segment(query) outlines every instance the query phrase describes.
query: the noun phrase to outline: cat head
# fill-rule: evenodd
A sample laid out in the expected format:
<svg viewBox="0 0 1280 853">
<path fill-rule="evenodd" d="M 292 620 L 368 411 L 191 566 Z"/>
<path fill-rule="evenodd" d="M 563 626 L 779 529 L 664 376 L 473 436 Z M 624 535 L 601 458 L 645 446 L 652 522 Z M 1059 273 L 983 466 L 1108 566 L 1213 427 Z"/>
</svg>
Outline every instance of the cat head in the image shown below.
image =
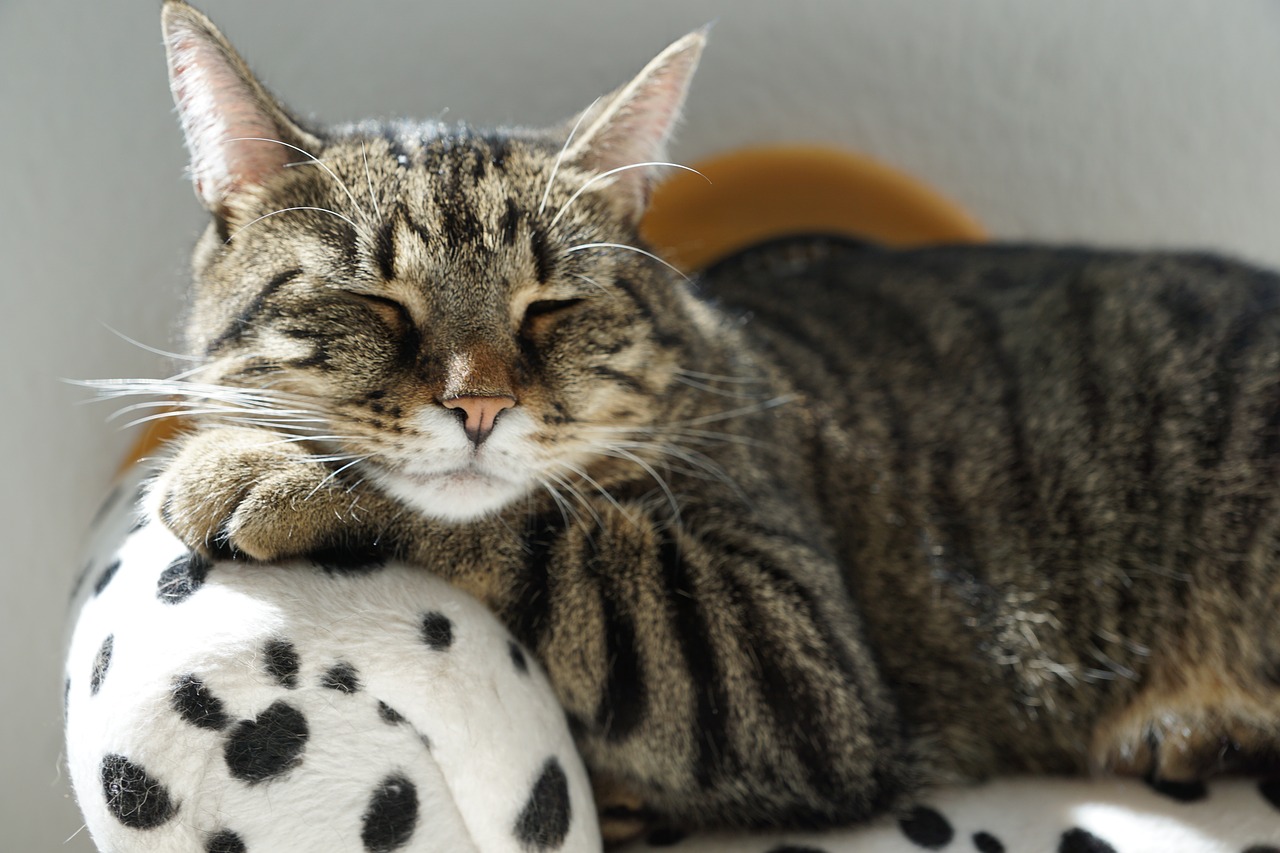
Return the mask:
<svg viewBox="0 0 1280 853">
<path fill-rule="evenodd" d="M 190 177 L 213 222 L 196 249 L 187 340 L 202 366 L 193 376 L 201 385 L 262 389 L 257 395 L 211 393 L 219 416 L 244 418 L 302 440 L 428 515 L 454 520 L 478 518 L 543 489 L 610 478 L 618 466 L 644 464 L 641 438 L 674 414 L 679 372 L 696 354 L 690 328 L 704 321 L 675 273 L 639 241 L 638 225 L 705 39 L 698 31 L 671 44 L 628 83 L 563 124 L 545 130 L 480 130 L 431 122 L 367 122 L 323 129 L 304 126 L 271 96 L 209 19 L 179 0 L 167 0 L 162 11 L 172 91 L 191 157 Z"/>
</svg>

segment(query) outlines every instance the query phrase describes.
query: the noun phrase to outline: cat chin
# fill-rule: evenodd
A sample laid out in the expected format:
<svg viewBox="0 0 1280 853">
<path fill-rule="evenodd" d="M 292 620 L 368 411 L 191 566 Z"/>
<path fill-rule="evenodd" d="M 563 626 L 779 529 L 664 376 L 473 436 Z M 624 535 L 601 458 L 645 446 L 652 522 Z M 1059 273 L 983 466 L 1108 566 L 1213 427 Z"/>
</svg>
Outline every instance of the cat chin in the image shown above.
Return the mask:
<svg viewBox="0 0 1280 853">
<path fill-rule="evenodd" d="M 459 523 L 478 520 L 499 511 L 528 492 L 528 487 L 524 484 L 474 471 L 459 471 L 421 477 L 390 473 L 381 477 L 381 485 L 390 494 L 427 516 L 444 521 Z"/>
</svg>

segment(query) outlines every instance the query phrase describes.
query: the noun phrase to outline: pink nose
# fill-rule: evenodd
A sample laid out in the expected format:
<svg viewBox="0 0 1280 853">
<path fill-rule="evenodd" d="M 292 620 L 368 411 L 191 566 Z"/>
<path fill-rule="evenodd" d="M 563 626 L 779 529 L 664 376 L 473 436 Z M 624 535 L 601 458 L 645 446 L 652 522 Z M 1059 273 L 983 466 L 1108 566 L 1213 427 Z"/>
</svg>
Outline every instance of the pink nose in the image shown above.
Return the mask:
<svg viewBox="0 0 1280 853">
<path fill-rule="evenodd" d="M 459 396 L 440 401 L 445 407 L 459 411 L 463 416 L 463 427 L 468 437 L 477 448 L 487 439 L 492 432 L 498 415 L 501 411 L 516 405 L 516 400 L 508 396 Z"/>
</svg>

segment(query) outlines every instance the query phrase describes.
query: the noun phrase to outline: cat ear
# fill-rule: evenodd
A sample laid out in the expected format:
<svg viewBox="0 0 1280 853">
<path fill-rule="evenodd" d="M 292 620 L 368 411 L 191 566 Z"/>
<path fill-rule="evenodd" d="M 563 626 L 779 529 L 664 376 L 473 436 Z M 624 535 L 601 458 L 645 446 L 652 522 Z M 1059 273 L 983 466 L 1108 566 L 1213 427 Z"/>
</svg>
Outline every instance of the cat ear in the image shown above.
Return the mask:
<svg viewBox="0 0 1280 853">
<path fill-rule="evenodd" d="M 692 77 L 705 44 L 708 28 L 704 27 L 681 38 L 659 54 L 629 83 L 598 101 L 569 123 L 571 136 L 564 156 L 564 160 L 599 175 L 619 169 L 607 182 L 601 180 L 602 192 L 611 194 L 634 220 L 638 221 L 647 206 L 658 166 L 648 165 L 665 161 L 667 144 L 680 115 Z"/>
<path fill-rule="evenodd" d="M 208 210 L 225 219 L 237 193 L 263 182 L 291 162 L 309 159 L 297 149 L 316 150 L 320 141 L 300 128 L 254 77 L 240 56 L 206 16 L 180 0 L 166 0 L 161 13 L 171 89 L 191 156 L 190 170 L 197 196 Z"/>
</svg>

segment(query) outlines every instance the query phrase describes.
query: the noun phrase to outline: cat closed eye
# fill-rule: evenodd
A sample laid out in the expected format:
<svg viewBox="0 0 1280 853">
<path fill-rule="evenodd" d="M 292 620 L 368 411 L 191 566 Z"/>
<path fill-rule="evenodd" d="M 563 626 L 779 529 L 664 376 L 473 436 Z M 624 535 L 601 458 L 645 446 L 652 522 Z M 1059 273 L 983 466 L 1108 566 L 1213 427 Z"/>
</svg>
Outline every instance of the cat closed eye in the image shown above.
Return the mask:
<svg viewBox="0 0 1280 853">
<path fill-rule="evenodd" d="M 364 293 L 355 293 L 354 295 L 375 310 L 388 324 L 399 327 L 412 326 L 412 319 L 406 307 L 402 304 L 390 298 Z"/>
<path fill-rule="evenodd" d="M 556 300 L 540 300 L 530 303 L 525 310 L 524 319 L 525 324 L 545 318 L 549 318 L 566 311 L 582 303 L 584 299 L 578 298 Z"/>
</svg>

